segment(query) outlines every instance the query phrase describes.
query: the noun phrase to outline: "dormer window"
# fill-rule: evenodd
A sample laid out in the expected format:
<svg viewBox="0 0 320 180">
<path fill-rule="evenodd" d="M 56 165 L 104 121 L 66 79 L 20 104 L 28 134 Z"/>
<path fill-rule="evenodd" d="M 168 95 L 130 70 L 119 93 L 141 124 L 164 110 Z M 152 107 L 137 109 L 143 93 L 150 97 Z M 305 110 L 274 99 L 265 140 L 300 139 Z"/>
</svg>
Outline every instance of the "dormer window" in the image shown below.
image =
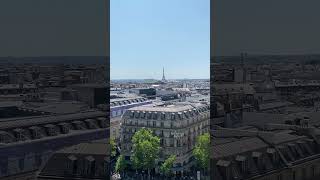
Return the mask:
<svg viewBox="0 0 320 180">
<path fill-rule="evenodd" d="M 153 113 L 153 119 L 155 119 L 155 121 L 158 117 L 158 115 L 155 111 L 155 113 Z"/>
<path fill-rule="evenodd" d="M 175 114 L 173 112 L 171 115 L 171 120 L 175 120 Z"/>
<path fill-rule="evenodd" d="M 245 156 L 241 156 L 239 154 L 236 158 L 237 164 L 238 162 L 239 169 L 240 169 L 242 174 L 244 174 L 248 172 L 248 165 L 247 158 Z"/>
<path fill-rule="evenodd" d="M 21 129 L 15 129 L 12 131 L 14 131 L 16 139 L 18 140 L 16 141 L 23 141 L 24 139 L 23 130 Z"/>
<path fill-rule="evenodd" d="M 86 119 L 85 122 L 88 128 L 91 129 L 95 129 L 95 127 L 94 120 L 92 119 Z"/>
<path fill-rule="evenodd" d="M 138 111 L 136 112 L 135 113 L 135 118 L 139 118 L 140 112 Z"/>
<path fill-rule="evenodd" d="M 97 119 L 101 128 L 105 128 L 108 127 L 107 119 L 103 117 L 101 117 L 97 118 Z"/>
<path fill-rule="evenodd" d="M 53 136 L 57 134 L 56 130 L 54 125 L 50 124 L 46 125 L 45 126 L 46 130 L 48 135 L 51 136 Z"/>
<path fill-rule="evenodd" d="M 35 126 L 33 126 L 29 128 L 31 135 L 31 136 L 33 139 L 37 139 L 40 138 L 40 128 Z"/>
<path fill-rule="evenodd" d="M 161 115 L 161 119 L 164 120 L 165 120 L 165 113 L 162 113 Z"/>
<path fill-rule="evenodd" d="M 252 155 L 252 157 L 256 165 L 259 169 L 262 169 L 264 166 L 265 165 L 263 161 L 264 161 L 263 156 L 264 155 L 260 152 L 253 152 Z"/>
<path fill-rule="evenodd" d="M 142 112 L 141 117 L 144 118 L 146 117 L 146 112 Z"/>
<path fill-rule="evenodd" d="M 70 155 L 69 157 L 68 155 L 68 160 L 66 166 L 68 167 L 66 168 L 70 175 L 71 174 L 77 174 L 78 169 L 77 160 L 77 159 L 74 155 Z"/>
<path fill-rule="evenodd" d="M 3 131 L 0 131 L 0 143 L 4 143 L 8 142 L 8 139 L 7 132 Z"/>
<path fill-rule="evenodd" d="M 91 156 L 87 156 L 85 159 L 85 172 L 87 175 L 91 175 L 91 176 L 95 174 L 95 159 Z"/>
<path fill-rule="evenodd" d="M 69 125 L 66 123 L 61 123 L 57 125 L 60 127 L 61 133 L 65 134 L 69 133 Z"/>
</svg>

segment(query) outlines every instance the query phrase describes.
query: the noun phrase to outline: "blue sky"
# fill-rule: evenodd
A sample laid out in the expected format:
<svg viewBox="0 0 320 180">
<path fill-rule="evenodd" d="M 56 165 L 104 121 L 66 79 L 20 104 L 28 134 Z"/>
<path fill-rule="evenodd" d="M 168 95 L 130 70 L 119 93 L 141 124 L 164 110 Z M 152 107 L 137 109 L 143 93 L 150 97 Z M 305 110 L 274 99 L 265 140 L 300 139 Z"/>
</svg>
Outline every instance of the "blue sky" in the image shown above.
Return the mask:
<svg viewBox="0 0 320 180">
<path fill-rule="evenodd" d="M 209 78 L 210 50 L 210 0 L 111 0 L 110 21 L 110 59 L 111 79 L 147 79 L 152 78 L 157 79 L 161 79 L 162 75 L 162 67 L 164 67 L 167 79 L 188 78 Z"/>
</svg>

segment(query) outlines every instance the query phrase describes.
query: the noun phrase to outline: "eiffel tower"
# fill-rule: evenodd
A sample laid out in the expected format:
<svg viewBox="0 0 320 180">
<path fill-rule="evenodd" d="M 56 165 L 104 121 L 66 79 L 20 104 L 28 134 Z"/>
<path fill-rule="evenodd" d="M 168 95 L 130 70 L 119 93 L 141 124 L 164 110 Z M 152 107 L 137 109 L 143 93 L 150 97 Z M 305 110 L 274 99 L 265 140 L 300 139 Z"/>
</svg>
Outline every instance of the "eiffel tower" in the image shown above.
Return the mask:
<svg viewBox="0 0 320 180">
<path fill-rule="evenodd" d="M 163 68 L 163 72 L 162 81 L 165 82 L 166 81 L 164 71 L 164 66 Z"/>
</svg>

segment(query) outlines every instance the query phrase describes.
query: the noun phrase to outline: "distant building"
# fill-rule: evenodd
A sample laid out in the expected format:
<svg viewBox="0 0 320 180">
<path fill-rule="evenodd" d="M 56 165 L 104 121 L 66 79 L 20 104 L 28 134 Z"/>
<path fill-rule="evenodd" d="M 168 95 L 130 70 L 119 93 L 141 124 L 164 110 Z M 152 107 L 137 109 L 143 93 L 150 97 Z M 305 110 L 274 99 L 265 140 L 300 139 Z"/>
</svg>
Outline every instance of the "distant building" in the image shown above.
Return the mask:
<svg viewBox="0 0 320 180">
<path fill-rule="evenodd" d="M 130 89 L 129 91 L 130 93 L 134 93 L 138 95 L 143 96 L 150 98 L 155 98 L 156 94 L 156 89 L 152 88 L 133 88 L 135 89 Z"/>
<path fill-rule="evenodd" d="M 180 98 L 181 97 L 179 93 L 175 91 L 162 90 L 158 90 L 157 93 L 157 97 L 160 97 L 162 101 L 167 101 L 176 100 Z"/>
<path fill-rule="evenodd" d="M 76 84 L 78 85 L 73 85 L 69 87 L 77 92 L 77 99 L 75 99 L 86 103 L 91 107 L 95 107 L 100 104 L 107 104 L 107 85 L 105 84 Z"/>
<path fill-rule="evenodd" d="M 0 95 L 9 95 L 18 94 L 33 93 L 37 92 L 38 89 L 35 84 L 25 84 L 21 83 L 19 84 L 8 84 L 0 85 Z"/>
<path fill-rule="evenodd" d="M 245 72 L 242 68 L 235 68 L 234 71 L 234 82 L 238 83 L 242 83 L 244 82 Z"/>
<path fill-rule="evenodd" d="M 131 108 L 149 104 L 153 103 L 152 102 L 146 98 L 140 97 L 132 97 L 130 98 L 121 98 L 111 99 L 110 102 L 110 123 L 111 131 L 110 133 L 111 137 L 115 138 L 117 141 L 120 140 L 120 133 L 121 117 L 125 112 L 126 110 Z"/>
</svg>

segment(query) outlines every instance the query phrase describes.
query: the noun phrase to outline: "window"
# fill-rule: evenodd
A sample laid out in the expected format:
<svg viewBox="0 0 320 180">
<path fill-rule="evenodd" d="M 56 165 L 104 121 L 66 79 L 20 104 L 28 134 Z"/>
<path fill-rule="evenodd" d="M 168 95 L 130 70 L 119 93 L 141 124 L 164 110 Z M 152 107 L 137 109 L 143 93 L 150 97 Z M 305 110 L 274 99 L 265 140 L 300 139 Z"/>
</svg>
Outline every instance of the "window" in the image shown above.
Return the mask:
<svg viewBox="0 0 320 180">
<path fill-rule="evenodd" d="M 153 121 L 153 127 L 156 127 L 156 121 Z"/>
<path fill-rule="evenodd" d="M 6 162 L 2 161 L 1 163 L 0 161 L 0 174 L 4 175 L 7 174 L 8 170 L 8 162 Z"/>
<path fill-rule="evenodd" d="M 155 119 L 155 121 L 158 117 L 157 113 L 154 113 L 153 115 L 153 119 Z"/>
<path fill-rule="evenodd" d="M 175 120 L 175 114 L 173 112 L 171 115 L 171 120 Z"/>
<path fill-rule="evenodd" d="M 161 119 L 164 120 L 165 118 L 165 113 L 162 113 L 161 115 Z"/>
<path fill-rule="evenodd" d="M 19 166 L 20 170 L 24 170 L 24 158 L 20 158 L 19 161 Z"/>
<path fill-rule="evenodd" d="M 315 165 L 314 165 L 310 168 L 312 168 L 312 177 L 315 177 L 316 175 L 315 169 Z"/>
<path fill-rule="evenodd" d="M 177 140 L 177 147 L 180 147 L 181 145 L 181 144 L 180 140 Z"/>
<path fill-rule="evenodd" d="M 42 163 L 42 159 L 41 154 L 38 154 L 35 156 L 35 160 L 36 166 L 41 166 Z"/>
<path fill-rule="evenodd" d="M 171 139 L 170 143 L 170 147 L 174 147 L 174 142 L 172 141 L 175 141 Z"/>
<path fill-rule="evenodd" d="M 113 111 L 112 113 L 112 117 L 116 117 L 117 116 L 116 111 Z"/>
<path fill-rule="evenodd" d="M 302 177 L 306 177 L 306 168 L 302 168 Z"/>
</svg>

